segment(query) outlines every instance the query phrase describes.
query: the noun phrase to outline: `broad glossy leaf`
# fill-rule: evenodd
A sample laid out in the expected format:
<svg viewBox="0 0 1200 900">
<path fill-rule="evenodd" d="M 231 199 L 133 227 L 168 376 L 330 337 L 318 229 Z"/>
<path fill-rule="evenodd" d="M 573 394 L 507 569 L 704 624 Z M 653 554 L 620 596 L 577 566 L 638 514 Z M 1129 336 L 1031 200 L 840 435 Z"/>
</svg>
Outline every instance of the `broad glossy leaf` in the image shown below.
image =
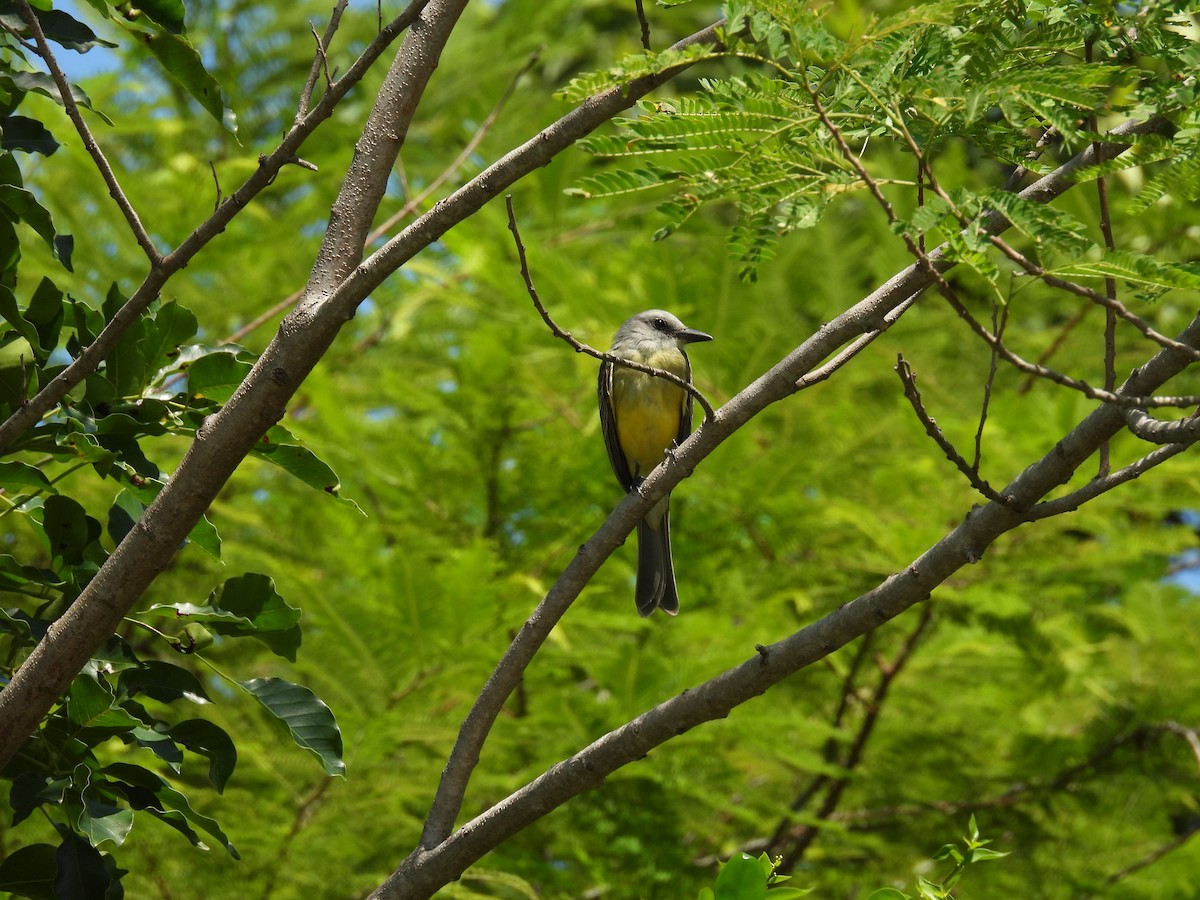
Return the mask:
<svg viewBox="0 0 1200 900">
<path fill-rule="evenodd" d="M 17 150 L 29 153 L 39 153 L 45 156 L 49 156 L 56 152 L 60 145 L 49 130 L 38 120 L 18 115 L 11 115 L 0 120 L 0 126 L 3 132 L 0 142 L 0 149 L 9 150 Z"/>
<path fill-rule="evenodd" d="M 83 508 L 77 501 L 61 495 L 55 495 L 47 498 L 43 507 L 43 526 L 53 558 L 62 560 L 68 565 L 76 565 L 83 562 L 85 550 L 100 537 L 100 523 L 87 515 Z"/>
<path fill-rule="evenodd" d="M 766 877 L 758 860 L 749 854 L 742 852 L 735 855 L 722 865 L 714 886 L 715 900 L 765 900 L 767 894 Z"/>
<path fill-rule="evenodd" d="M 172 726 L 168 731 L 171 738 L 193 752 L 207 757 L 210 761 L 209 772 L 209 779 L 219 793 L 223 791 L 236 766 L 237 758 L 237 750 L 231 738 L 221 727 L 212 722 L 202 719 L 189 719 Z"/>
<path fill-rule="evenodd" d="M 93 847 L 99 847 L 108 840 L 117 846 L 123 844 L 133 824 L 134 814 L 130 809 L 112 804 L 101 799 L 85 795 L 83 809 L 75 823 L 76 829 L 86 837 Z"/>
<path fill-rule="evenodd" d="M 302 639 L 299 623 L 301 611 L 289 605 L 276 591 L 272 579 L 264 575 L 252 573 L 230 579 L 210 594 L 207 605 L 183 604 L 157 604 L 146 610 L 148 614 L 187 617 L 195 623 L 205 623 L 213 633 L 232 637 L 251 636 L 261 640 L 277 654 L 294 661 Z"/>
<path fill-rule="evenodd" d="M 239 683 L 258 699 L 261 704 L 286 725 L 294 740 L 298 745 L 311 751 L 319 758 L 328 775 L 342 776 L 345 772 L 345 765 L 342 759 L 342 739 L 334 715 L 327 705 L 305 687 L 269 676 Z"/>
<path fill-rule="evenodd" d="M 66 829 L 60 828 L 63 839 L 56 853 L 57 873 L 54 883 L 55 896 L 61 900 L 96 900 L 103 897 L 112 881 L 102 855 L 86 841 Z"/>
<path fill-rule="evenodd" d="M 49 480 L 41 470 L 25 463 L 14 461 L 0 461 L 0 484 L 7 488 L 13 488 L 55 491 Z"/>
<path fill-rule="evenodd" d="M 253 448 L 252 455 L 272 463 L 298 478 L 306 484 L 361 512 L 356 502 L 340 496 L 340 479 L 331 468 L 282 426 L 276 426 L 269 431 L 266 437 Z"/>
<path fill-rule="evenodd" d="M 147 32 L 134 30 L 139 45 L 147 48 L 163 67 L 200 105 L 207 112 L 233 134 L 237 132 L 236 118 L 231 110 L 225 104 L 220 85 L 206 70 L 200 55 L 186 38 L 166 30 Z"/>
<path fill-rule="evenodd" d="M 33 844 L 13 850 L 0 864 L 0 891 L 8 892 L 17 897 L 31 898 L 31 900 L 56 900 L 54 889 L 58 869 L 57 848 L 49 844 Z"/>
<path fill-rule="evenodd" d="M 49 75 L 37 72 L 14 72 L 4 77 L 11 78 L 12 82 L 18 89 L 29 92 L 39 93 L 52 99 L 61 105 L 62 101 L 60 92 L 57 85 Z M 78 85 L 70 84 L 69 88 L 72 96 L 78 105 L 90 110 L 111 127 L 114 123 L 105 114 L 94 108 L 89 97 Z"/>
<path fill-rule="evenodd" d="M 229 400 L 235 390 L 251 369 L 251 364 L 238 358 L 233 352 L 214 352 L 200 358 L 187 367 L 187 383 L 189 396 L 201 397 L 223 403 Z"/>
<path fill-rule="evenodd" d="M 168 703 L 183 699 L 199 704 L 205 704 L 211 702 L 201 682 L 192 672 L 171 663 L 155 660 L 146 660 L 139 667 L 123 670 L 118 681 L 118 689 L 131 696 L 141 693 L 161 702 Z"/>
<path fill-rule="evenodd" d="M 46 38 L 69 49 L 84 53 L 96 46 L 113 47 L 119 46 L 101 39 L 86 25 L 63 11 L 50 9 L 45 10 L 37 9 L 35 15 Z M 29 29 L 20 15 L 14 12 L 0 13 L 0 23 L 4 24 L 5 29 L 32 39 Z M 4 4 L 10 8 L 12 4 Z"/>
</svg>

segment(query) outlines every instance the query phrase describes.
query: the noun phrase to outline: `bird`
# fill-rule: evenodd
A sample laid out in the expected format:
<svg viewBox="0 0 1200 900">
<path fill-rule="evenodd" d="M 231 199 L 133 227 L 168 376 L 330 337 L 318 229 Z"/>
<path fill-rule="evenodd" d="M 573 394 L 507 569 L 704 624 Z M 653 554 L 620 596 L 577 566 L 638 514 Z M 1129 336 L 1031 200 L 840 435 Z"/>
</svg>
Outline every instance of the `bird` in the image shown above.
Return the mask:
<svg viewBox="0 0 1200 900">
<path fill-rule="evenodd" d="M 691 432 L 693 397 L 673 382 L 606 361 L 600 367 L 598 390 L 600 419 L 609 461 L 619 484 L 627 493 L 637 490 L 647 475 L 661 462 L 668 451 L 684 441 Z M 713 340 L 710 334 L 687 327 L 676 315 L 658 308 L 637 314 L 623 323 L 614 336 L 609 354 L 670 372 L 691 384 L 691 366 L 685 348 L 688 344 Z M 679 602 L 672 558 L 669 527 L 669 494 L 660 499 L 637 525 L 638 561 L 635 594 L 636 607 L 642 618 L 651 615 L 656 608 L 671 616 L 678 614 Z"/>
</svg>

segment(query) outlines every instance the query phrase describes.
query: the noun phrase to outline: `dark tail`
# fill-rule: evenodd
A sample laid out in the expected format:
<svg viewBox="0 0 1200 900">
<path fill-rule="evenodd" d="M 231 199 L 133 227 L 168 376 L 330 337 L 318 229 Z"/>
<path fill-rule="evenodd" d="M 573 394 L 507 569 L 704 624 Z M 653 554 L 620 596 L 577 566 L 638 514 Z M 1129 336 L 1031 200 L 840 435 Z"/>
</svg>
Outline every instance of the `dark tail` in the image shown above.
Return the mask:
<svg viewBox="0 0 1200 900">
<path fill-rule="evenodd" d="M 637 525 L 638 545 L 638 561 L 635 597 L 638 613 L 644 617 L 651 615 L 657 607 L 670 615 L 677 615 L 679 608 L 679 603 L 671 553 L 668 511 L 665 507 L 656 528 L 647 518 Z"/>
</svg>

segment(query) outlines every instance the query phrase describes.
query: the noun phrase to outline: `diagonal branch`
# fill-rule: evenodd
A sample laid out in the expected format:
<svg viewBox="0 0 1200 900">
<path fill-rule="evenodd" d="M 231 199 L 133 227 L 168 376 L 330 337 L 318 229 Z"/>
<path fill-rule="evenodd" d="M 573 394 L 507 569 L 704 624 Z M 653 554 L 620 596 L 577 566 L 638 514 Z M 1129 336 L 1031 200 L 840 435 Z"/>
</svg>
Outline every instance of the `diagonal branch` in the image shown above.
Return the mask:
<svg viewBox="0 0 1200 900">
<path fill-rule="evenodd" d="M 758 648 L 745 662 L 651 709 L 559 763 L 434 846 L 419 846 L 372 896 L 381 900 L 422 900 L 458 876 L 481 856 L 578 794 L 599 786 L 607 776 L 700 724 L 727 716 L 733 708 L 757 697 L 773 685 L 908 610 L 965 565 L 978 561 L 991 542 L 1026 521 L 1021 512 L 991 501 L 968 512 L 960 524 L 902 571 L 896 572 L 873 589 L 771 646 Z M 600 531 L 584 546 L 521 632 L 542 627 L 541 615 L 551 616 L 574 597 L 563 593 L 579 588 L 571 577 L 581 568 L 590 568 L 602 539 L 607 550 L 615 521 L 628 531 L 663 486 L 673 487 L 681 468 L 719 443 L 729 426 L 752 416 L 762 394 L 784 396 L 795 379 L 792 367 L 807 344 L 720 409 L 716 417 L 684 442 L 675 461 L 659 469 L 644 498 L 628 497 Z M 1103 403 L 1063 437 L 1051 451 L 1027 468 L 1000 492 L 1012 496 L 1015 509 L 1026 509 L 1067 480 L 1101 445 L 1125 426 L 1118 408 Z M 1185 369 L 1191 361 L 1186 355 L 1164 348 L 1129 378 L 1118 393 L 1139 394 L 1150 392 Z M 1178 338 L 1190 345 L 1200 343 L 1200 320 L 1198 316 Z M 841 324 L 836 319 L 824 328 Z"/>
<path fill-rule="evenodd" d="M 651 506 L 678 484 L 712 450 L 764 408 L 797 392 L 804 376 L 845 345 L 878 329 L 893 311 L 911 306 L 914 298 L 933 283 L 936 275 L 956 265 L 945 258 L 946 244 L 927 254 L 928 265 L 913 263 L 867 297 L 826 324 L 708 420 L 646 479 L 637 494 L 629 494 L 579 552 L 525 623 L 496 666 L 463 723 L 445 769 L 418 848 L 400 868 L 420 867 L 420 859 L 449 836 L 465 795 L 465 788 L 493 722 L 550 632 L 606 558 L 620 545 Z M 536 160 L 562 132 L 573 133 L 582 114 L 612 101 L 614 89 L 594 98 L 483 173 L 411 225 L 367 260 L 343 287 L 348 288 L 360 276 L 371 290 L 375 285 L 373 263 L 382 264 L 403 253 L 405 260 L 421 247 L 416 236 L 426 229 L 435 229 L 457 202 L 469 200 L 474 208 L 499 192 L 495 182 L 508 172 L 512 160 L 530 152 Z M 1092 146 L 1021 192 L 1022 198 L 1046 203 L 1074 186 L 1073 172 L 1124 151 L 1128 145 L 1104 145 L 1099 154 Z M 1114 136 L 1162 128 L 1160 121 L 1127 122 L 1113 130 Z M 999 215 L 987 217 L 985 226 L 1002 232 L 1010 223 Z M 623 97 L 643 88 L 648 76 L 619 91 Z M 686 40 L 712 40 L 715 26 Z"/>
<path fill-rule="evenodd" d="M 1027 513 L 1031 521 L 1046 518 L 1076 510 L 1085 503 L 1119 486 L 1135 479 L 1189 448 L 1191 443 L 1176 443 L 1160 447 L 1140 459 L 1121 469 L 1095 478 L 1082 487 L 1062 497 L 1040 503 Z"/>
<path fill-rule="evenodd" d="M 224 231 L 230 221 L 273 181 L 282 167 L 295 160 L 298 149 L 318 126 L 331 116 L 338 103 L 358 83 L 391 43 L 406 30 L 431 0 L 412 0 L 408 7 L 382 30 L 363 51 L 343 76 L 327 92 L 301 123 L 290 129 L 276 149 L 270 154 L 259 158 L 259 168 L 173 251 L 152 266 L 142 282 L 91 344 L 82 350 L 72 362 L 0 425 L 0 451 L 4 450 L 62 401 L 69 391 L 94 372 L 115 348 L 124 334 L 158 296 L 166 282 L 188 264 L 211 240 Z"/>
<path fill-rule="evenodd" d="M 683 389 L 699 403 L 704 411 L 706 421 L 716 414 L 705 396 L 689 381 L 670 372 L 609 353 L 597 350 L 579 341 L 569 332 L 560 327 L 546 309 L 533 283 L 528 266 L 525 247 L 520 236 L 516 221 L 511 195 L 505 195 L 509 226 L 512 232 L 518 255 L 521 274 L 534 307 L 554 335 L 564 341 L 576 351 L 597 359 L 663 379 Z"/>
<path fill-rule="evenodd" d="M 547 636 L 606 558 L 618 547 L 651 506 L 677 485 L 709 453 L 763 409 L 795 392 L 800 378 L 846 344 L 878 328 L 881 319 L 935 282 L 935 275 L 954 267 L 955 262 L 945 258 L 946 244 L 926 254 L 926 263 L 913 263 L 866 298 L 825 324 L 780 362 L 740 392 L 679 447 L 673 457 L 648 476 L 639 494 L 628 495 L 578 553 L 529 618 L 503 655 L 466 718 L 447 764 L 420 844 L 375 894 L 379 897 L 397 897 L 420 884 L 422 890 L 446 883 L 438 878 L 452 878 L 494 844 L 523 827 L 507 814 L 500 824 L 481 831 L 472 825 L 449 835 L 464 796 L 467 781 L 493 722 Z M 1098 150 L 1092 146 L 1021 192 L 1023 199 L 1047 203 L 1073 186 L 1074 171 L 1123 152 L 1129 145 L 1105 144 Z M 562 770 L 576 768 L 565 762 L 525 789 L 536 793 L 537 814 L 525 808 L 521 814 L 527 822 L 604 778 L 601 772 L 573 786 Z M 409 234 L 440 214 L 437 207 L 376 253 L 374 258 L 389 258 L 407 246 Z M 1126 121 L 1110 132 L 1116 141 L 1126 134 L 1161 130 L 1163 121 Z M 982 228 L 1003 232 L 1010 224 L 999 214 L 984 217 Z M 960 548 L 966 560 L 976 561 L 985 544 Z M 913 567 L 904 576 L 925 584 L 926 575 Z M 454 194 L 458 197 L 478 191 L 475 181 Z M 1151 382 L 1143 376 L 1129 383 L 1134 387 Z M 876 601 L 872 593 L 865 601 L 870 608 Z M 503 160 L 492 169 L 503 170 L 507 163 Z M 826 653 L 837 648 L 823 643 Z"/>
<path fill-rule="evenodd" d="M 75 100 L 70 83 L 61 69 L 38 20 L 27 0 L 18 0 L 18 12 L 35 39 L 38 55 L 44 60 L 57 87 L 65 110 L 80 137 L 84 146 L 108 188 L 110 195 L 118 206 L 137 242 L 153 266 L 160 264 L 162 257 L 143 225 L 138 215 L 121 186 L 112 168 L 92 134 Z"/>
<path fill-rule="evenodd" d="M 947 457 L 965 476 L 973 488 L 989 500 L 1003 504 L 1008 502 L 1007 498 L 996 492 L 987 481 L 979 475 L 978 464 L 971 465 L 959 453 L 926 409 L 916 385 L 916 376 L 910 365 L 902 356 L 898 355 L 895 368 L 904 386 L 904 393 L 925 430 Z"/>
<path fill-rule="evenodd" d="M 204 422 L 170 481 L 63 616 L 55 622 L 0 695 L 0 770 L 5 766 L 42 717 L 159 573 L 166 568 L 187 535 L 250 449 L 285 412 L 286 405 L 364 297 L 409 258 L 519 179 L 548 163 L 554 156 L 687 67 L 683 63 L 597 94 L 468 182 L 357 266 L 338 261 L 331 240 L 340 240 L 350 256 L 359 252 L 387 180 L 378 174 L 393 163 L 380 156 L 370 159 L 375 171 L 360 179 L 357 167 L 367 155 L 358 154 L 342 192 L 357 199 L 335 207 L 346 216 L 333 217 L 308 290 L 228 403 Z M 442 8 L 450 0 L 429 0 L 422 26 L 409 33 L 391 68 L 413 71 L 413 43 L 434 40 L 451 11 Z M 371 118 L 374 131 L 391 134 L 415 106 L 415 98 L 384 88 Z M 322 99 L 309 118 L 332 103 L 349 72 Z M 684 40 L 714 42 L 718 26 L 713 25 Z M 375 183 L 380 195 L 370 197 L 362 192 Z M 331 286 L 348 264 L 353 271 Z M 429 74 L 437 59 L 426 59 Z M 631 531 L 635 520 L 628 520 L 624 533 Z M 605 556 L 620 543 L 614 539 Z"/>
</svg>

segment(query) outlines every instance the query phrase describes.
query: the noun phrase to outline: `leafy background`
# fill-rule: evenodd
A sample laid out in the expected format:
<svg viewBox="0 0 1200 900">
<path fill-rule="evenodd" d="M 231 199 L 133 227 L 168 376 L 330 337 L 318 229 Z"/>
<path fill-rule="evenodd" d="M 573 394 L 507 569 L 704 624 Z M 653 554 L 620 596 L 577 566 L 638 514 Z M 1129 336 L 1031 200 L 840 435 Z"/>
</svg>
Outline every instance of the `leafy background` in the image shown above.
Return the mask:
<svg viewBox="0 0 1200 900">
<path fill-rule="evenodd" d="M 160 823 L 140 816 L 120 847 L 109 841 L 130 897 L 348 896 L 369 891 L 413 845 L 456 728 L 499 653 L 567 561 L 616 502 L 594 411 L 594 364 L 554 341 L 528 305 L 501 203 L 494 203 L 416 258 L 366 302 L 298 396 L 283 425 L 340 476 L 341 504 L 265 460 L 248 459 L 208 513 L 221 538 L 220 561 L 189 545 L 140 606 L 205 602 L 216 586 L 246 573 L 270 573 L 277 595 L 304 614 L 297 658 L 219 632 L 203 654 L 234 679 L 280 678 L 311 689 L 337 714 L 348 777 L 329 777 L 249 695 L 130 624 L 122 634 L 140 653 L 191 669 L 214 701 L 187 713 L 217 724 L 237 742 L 237 767 L 221 795 L 206 789 L 208 761 L 192 755 L 176 774 L 145 749 L 108 742 L 103 757 L 156 769 L 219 825 L 240 856 L 196 849 Z M 1102 895 L 1106 879 L 1197 828 L 1197 756 L 1165 723 L 1196 726 L 1200 650 L 1194 597 L 1171 577 L 1195 546 L 1196 461 L 1187 455 L 1070 516 L 1020 528 L 916 610 L 730 715 L 665 747 L 548 817 L 485 859 L 444 896 L 691 896 L 714 879 L 714 860 L 774 833 L 788 805 L 816 775 L 849 782 L 795 872 L 821 896 L 858 896 L 940 871 L 932 852 L 964 830 L 969 815 L 1008 857 L 970 879 L 972 897 Z M 960 447 L 972 438 L 990 357 L 933 294 L 835 379 L 769 410 L 725 444 L 676 491 L 675 549 L 683 609 L 678 619 L 639 620 L 632 610 L 633 546 L 614 556 L 559 627 L 490 738 L 463 813 L 473 815 L 604 732 L 849 600 L 908 562 L 961 518 L 977 497 L 923 434 L 892 370 L 900 348 L 915 366 L 927 404 Z M 731 204 L 705 204 L 665 241 L 650 240 L 675 217 L 673 177 L 586 201 L 571 194 L 624 175 L 620 163 L 572 151 L 513 192 L 537 287 L 558 321 L 596 347 L 631 313 L 661 305 L 718 338 L 691 354 L 698 386 L 717 404 L 911 259 L 867 194 L 848 190 L 810 227 L 727 253 L 731 227 L 762 231 Z M 142 54 L 99 47 L 118 67 L 85 79 L 91 102 L 115 123 L 95 126 L 156 237 L 171 246 L 213 207 L 215 174 L 226 191 L 248 174 L 287 123 L 312 55 L 307 19 L 323 22 L 328 3 L 221 2 L 188 8 L 188 33 L 237 114 L 237 138 Z M 638 50 L 632 4 L 514 0 L 469 7 L 406 146 L 387 215 L 442 172 L 535 51 L 539 57 L 457 177 L 465 177 L 569 108 L 550 96 L 575 76 Z M 292 167 L 171 285 L 164 299 L 191 310 L 209 350 L 301 287 L 375 85 L 365 83 L 302 150 L 317 172 Z M 22 156 L 26 181 L 75 243 L 74 272 L 64 272 L 47 245 L 22 241 L 21 286 L 49 273 L 59 288 L 99 310 L 112 283 L 129 292 L 145 267 L 83 151 L 52 101 L 32 94 L 24 102 L 64 144 L 53 157 Z M 1084 398 L 1002 368 L 995 382 L 985 444 L 985 475 L 1004 484 L 1092 407 Z M 1170 262 L 1195 259 L 1196 206 L 1170 190 L 1135 216 L 1146 170 L 1130 169 L 1110 179 L 1121 245 Z M 1009 342 L 1033 357 L 1058 334 L 1077 302 L 1002 274 L 1011 305 Z M 1003 149 L 962 133 L 946 139 L 935 164 L 944 183 L 973 192 L 1003 183 Z M 1119 897 L 1187 896 L 1200 860 L 1194 843 L 1119 882 Z M 1055 359 L 1058 368 L 1099 381 L 1102 314 L 1094 310 Z M 101 523 L 130 474 L 88 480 L 84 468 L 56 484 Z M 1136 312 L 1170 334 L 1194 313 L 1194 293 L 1137 300 Z M 753 77 L 755 60 L 709 62 L 671 83 L 661 102 L 691 96 L 703 77 Z M 0 824 L 0 854 L 60 838 L 50 817 Z M 823 21 L 841 41 L 861 33 L 868 16 L 907 5 L 843 2 Z M 651 11 L 656 35 L 683 35 L 711 21 L 712 7 Z M 32 566 L 50 563 L 33 530 L 5 516 L 6 552 Z M 877 707 L 867 700 L 923 615 L 930 620 Z M 165 473 L 187 445 L 178 433 L 140 442 Z M 883 147 L 870 159 L 886 177 L 912 180 L 911 159 Z M 985 270 L 956 281 L 982 316 L 990 303 Z M 1058 207 L 1094 224 L 1095 192 L 1076 189 Z M 374 31 L 371 11 L 349 15 L 345 47 L 359 47 Z M 838 766 L 867 717 L 874 728 L 852 772 Z M 269 340 L 278 315 L 237 338 L 253 354 Z M 1143 342 L 1122 338 L 1120 369 L 1148 355 Z M 838 728 L 831 724 L 850 677 L 856 694 Z M 912 189 L 893 189 L 902 217 L 913 215 Z M 1131 437 L 1113 444 L 1119 460 L 1139 453 Z M 615 125 L 595 148 L 628 137 Z"/>
</svg>

